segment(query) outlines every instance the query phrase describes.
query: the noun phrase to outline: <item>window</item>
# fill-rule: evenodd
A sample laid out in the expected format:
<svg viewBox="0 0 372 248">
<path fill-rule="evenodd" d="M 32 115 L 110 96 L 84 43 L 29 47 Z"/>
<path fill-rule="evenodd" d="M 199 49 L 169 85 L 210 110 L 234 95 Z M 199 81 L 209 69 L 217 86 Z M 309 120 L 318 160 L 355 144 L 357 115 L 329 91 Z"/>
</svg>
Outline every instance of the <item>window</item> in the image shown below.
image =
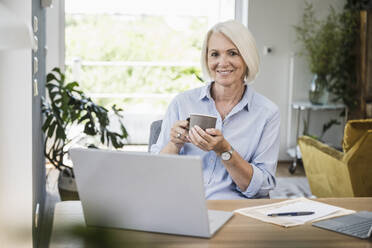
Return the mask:
<svg viewBox="0 0 372 248">
<path fill-rule="evenodd" d="M 204 1 L 194 0 L 183 1 L 161 0 L 154 1 L 146 0 L 127 1 L 111 0 L 100 1 L 78 0 L 66 0 L 65 7 L 65 44 L 66 72 L 67 80 L 77 80 L 84 91 L 101 104 L 108 107 L 114 104 L 124 109 L 124 121 L 130 135 L 129 143 L 142 144 L 147 143 L 149 124 L 156 119 L 160 119 L 170 101 L 178 93 L 196 87 L 202 86 L 200 64 L 200 51 L 204 36 L 209 27 L 219 21 L 234 18 L 235 5 L 233 0 L 208 0 Z"/>
</svg>

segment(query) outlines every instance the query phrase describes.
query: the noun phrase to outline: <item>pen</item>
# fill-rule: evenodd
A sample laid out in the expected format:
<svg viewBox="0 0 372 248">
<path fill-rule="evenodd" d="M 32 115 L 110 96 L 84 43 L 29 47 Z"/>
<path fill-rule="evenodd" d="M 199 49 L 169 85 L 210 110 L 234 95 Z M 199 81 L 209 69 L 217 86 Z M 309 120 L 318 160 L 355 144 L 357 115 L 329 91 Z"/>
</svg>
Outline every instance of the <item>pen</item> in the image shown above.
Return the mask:
<svg viewBox="0 0 372 248">
<path fill-rule="evenodd" d="M 280 216 L 295 216 L 310 215 L 316 213 L 312 211 L 301 211 L 303 212 L 299 211 L 301 212 L 290 212 L 274 213 L 269 214 L 267 215 L 273 217 Z"/>
</svg>

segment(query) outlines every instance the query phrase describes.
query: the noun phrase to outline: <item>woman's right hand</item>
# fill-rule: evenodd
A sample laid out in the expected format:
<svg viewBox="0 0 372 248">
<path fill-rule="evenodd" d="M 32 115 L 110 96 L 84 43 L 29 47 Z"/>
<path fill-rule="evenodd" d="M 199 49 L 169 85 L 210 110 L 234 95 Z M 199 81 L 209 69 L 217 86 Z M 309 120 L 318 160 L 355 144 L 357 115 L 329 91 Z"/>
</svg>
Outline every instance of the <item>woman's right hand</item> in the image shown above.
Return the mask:
<svg viewBox="0 0 372 248">
<path fill-rule="evenodd" d="M 170 131 L 170 142 L 171 142 L 179 149 L 181 149 L 184 144 L 188 142 L 190 142 L 188 134 L 189 129 L 188 131 L 189 122 L 186 120 L 179 120 L 181 121 L 176 121 Z"/>
</svg>

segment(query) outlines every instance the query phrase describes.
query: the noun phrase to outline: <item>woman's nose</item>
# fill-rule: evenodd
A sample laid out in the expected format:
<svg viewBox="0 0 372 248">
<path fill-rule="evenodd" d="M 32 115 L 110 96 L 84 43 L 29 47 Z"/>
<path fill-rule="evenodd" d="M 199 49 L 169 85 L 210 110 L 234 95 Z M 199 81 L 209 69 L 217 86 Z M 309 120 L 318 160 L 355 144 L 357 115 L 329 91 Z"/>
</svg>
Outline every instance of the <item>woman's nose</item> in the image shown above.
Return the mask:
<svg viewBox="0 0 372 248">
<path fill-rule="evenodd" d="M 228 60 L 227 56 L 223 55 L 221 55 L 220 57 L 219 55 L 218 64 L 218 65 L 223 66 L 229 65 L 227 64 L 229 63 Z"/>
</svg>

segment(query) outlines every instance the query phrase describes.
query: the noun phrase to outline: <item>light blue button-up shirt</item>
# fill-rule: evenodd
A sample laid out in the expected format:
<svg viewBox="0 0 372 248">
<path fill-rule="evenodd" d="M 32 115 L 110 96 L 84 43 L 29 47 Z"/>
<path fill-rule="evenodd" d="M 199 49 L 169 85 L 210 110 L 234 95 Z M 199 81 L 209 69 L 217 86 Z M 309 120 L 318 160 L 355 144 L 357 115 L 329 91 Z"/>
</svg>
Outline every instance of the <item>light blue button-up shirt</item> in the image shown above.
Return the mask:
<svg viewBox="0 0 372 248">
<path fill-rule="evenodd" d="M 211 83 L 206 86 L 186 91 L 176 96 L 170 104 L 163 121 L 160 134 L 157 143 L 151 147 L 151 153 L 159 153 L 170 140 L 170 130 L 176 120 L 185 120 L 192 113 L 197 113 L 211 115 L 217 117 L 216 128 L 222 131 L 224 137 L 241 157 L 252 165 L 253 169 L 253 175 L 250 183 L 245 192 L 239 188 L 232 179 L 221 160 L 214 151 L 207 152 L 200 149 L 191 143 L 185 143 L 180 152 L 181 155 L 192 155 L 201 156 L 203 163 L 203 173 L 206 199 L 225 199 L 256 198 L 267 197 L 270 190 L 276 186 L 275 176 L 279 147 L 279 140 L 280 118 L 278 107 L 272 102 L 265 97 L 254 91 L 252 87 L 247 84 L 245 92 L 241 100 L 223 120 L 216 108 L 215 103 L 210 93 Z"/>
</svg>

